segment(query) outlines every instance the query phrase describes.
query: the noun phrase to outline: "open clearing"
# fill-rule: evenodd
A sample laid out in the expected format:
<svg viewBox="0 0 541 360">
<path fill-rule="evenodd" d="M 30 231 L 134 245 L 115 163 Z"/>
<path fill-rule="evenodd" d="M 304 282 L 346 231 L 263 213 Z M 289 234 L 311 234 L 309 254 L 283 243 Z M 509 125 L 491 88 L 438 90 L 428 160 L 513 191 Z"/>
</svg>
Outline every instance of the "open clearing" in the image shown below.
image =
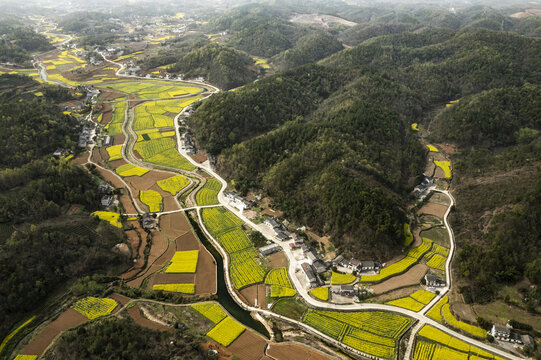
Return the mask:
<svg viewBox="0 0 541 360">
<path fill-rule="evenodd" d="M 267 354 L 278 360 L 329 360 L 330 358 L 323 355 L 315 351 L 304 346 L 299 344 L 277 343 L 273 343 L 268 345 Z"/>
</svg>

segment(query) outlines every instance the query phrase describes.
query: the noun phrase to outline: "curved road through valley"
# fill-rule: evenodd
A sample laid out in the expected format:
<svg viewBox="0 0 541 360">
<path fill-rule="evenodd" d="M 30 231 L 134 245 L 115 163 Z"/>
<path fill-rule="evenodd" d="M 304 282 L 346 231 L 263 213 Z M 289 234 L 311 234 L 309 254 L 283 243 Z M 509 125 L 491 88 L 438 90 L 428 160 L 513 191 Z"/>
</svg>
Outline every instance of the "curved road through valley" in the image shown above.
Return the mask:
<svg viewBox="0 0 541 360">
<path fill-rule="evenodd" d="M 451 201 L 443 219 L 448 231 L 451 245 L 449 255 L 445 265 L 447 286 L 440 290 L 440 295 L 436 296 L 424 309 L 418 312 L 383 304 L 362 303 L 342 305 L 326 303 L 310 297 L 307 291 L 297 278 L 296 273 L 301 270 L 287 242 L 282 242 L 276 239 L 272 230 L 263 224 L 257 225 L 247 218 L 235 208 L 225 199 L 224 192 L 227 187 L 227 182 L 208 166 L 198 163 L 182 150 L 179 131 L 176 121 L 182 112 L 175 116 L 175 127 L 178 151 L 197 168 L 201 169 L 219 180 L 222 186 L 218 194 L 219 203 L 244 221 L 249 227 L 260 232 L 268 239 L 281 246 L 288 259 L 288 273 L 297 291 L 307 303 L 316 308 L 329 310 L 352 311 L 372 310 L 393 312 L 410 317 L 418 321 L 415 326 L 413 334 L 424 325 L 430 325 L 450 335 L 467 343 L 505 358 L 516 360 L 523 359 L 507 352 L 461 334 L 429 318 L 424 314 L 448 292 L 451 284 L 450 265 L 455 250 L 454 235 L 448 222 L 448 216 L 455 200 L 448 191 L 432 188 L 431 191 L 436 191 L 446 195 Z M 293 320 L 266 310 L 247 305 L 238 297 L 232 285 L 229 272 L 229 257 L 225 251 L 209 232 L 202 221 L 201 210 L 204 206 L 195 206 L 174 211 L 197 210 L 198 218 L 202 229 L 221 254 L 224 260 L 225 277 L 228 291 L 238 304 L 246 310 L 294 324 L 300 328 L 323 339 L 336 346 L 354 354 L 373 358 L 373 356 L 362 353 L 324 334 L 301 322 Z M 127 153 L 123 149 L 123 155 L 128 162 L 133 162 L 137 165 L 152 169 L 180 172 L 180 169 L 172 169 L 154 165 L 138 160 L 128 159 Z M 132 75 L 127 75 L 120 72 L 125 68 L 122 64 L 109 60 L 102 54 L 104 60 L 120 67 L 116 72 L 117 76 L 144 80 L 148 79 Z M 181 81 L 187 83 L 191 83 L 207 87 L 213 90 L 209 96 L 220 90 L 212 85 L 191 81 Z M 411 340 L 406 355 L 411 354 Z M 123 127 L 129 122 L 127 115 Z M 45 76 L 47 71 L 42 69 Z"/>
</svg>

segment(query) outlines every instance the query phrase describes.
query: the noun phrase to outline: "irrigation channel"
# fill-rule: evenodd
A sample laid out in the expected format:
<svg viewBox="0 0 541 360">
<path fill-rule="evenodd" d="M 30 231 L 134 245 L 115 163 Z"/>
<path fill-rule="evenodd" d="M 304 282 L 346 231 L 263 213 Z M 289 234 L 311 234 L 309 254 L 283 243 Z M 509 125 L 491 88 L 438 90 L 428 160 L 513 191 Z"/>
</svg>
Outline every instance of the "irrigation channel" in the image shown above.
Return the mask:
<svg viewBox="0 0 541 360">
<path fill-rule="evenodd" d="M 251 315 L 251 313 L 245 310 L 236 303 L 229 293 L 226 285 L 223 261 L 221 254 L 206 237 L 199 225 L 187 211 L 186 215 L 201 242 L 213 256 L 216 261 L 217 271 L 217 292 L 218 302 L 236 319 L 246 326 L 247 326 L 260 333 L 268 339 L 270 339 L 270 335 L 264 325 L 260 322 L 255 320 Z"/>
</svg>

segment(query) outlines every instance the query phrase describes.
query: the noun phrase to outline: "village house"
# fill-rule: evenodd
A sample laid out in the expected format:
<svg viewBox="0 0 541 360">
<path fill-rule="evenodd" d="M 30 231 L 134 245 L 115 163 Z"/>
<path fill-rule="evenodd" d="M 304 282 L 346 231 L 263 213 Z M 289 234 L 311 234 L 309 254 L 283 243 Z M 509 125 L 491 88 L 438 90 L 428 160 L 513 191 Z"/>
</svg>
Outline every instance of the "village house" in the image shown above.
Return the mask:
<svg viewBox="0 0 541 360">
<path fill-rule="evenodd" d="M 291 234 L 284 225 L 275 218 L 273 217 L 267 217 L 264 222 L 267 225 L 272 228 L 275 233 L 276 236 L 279 240 L 284 241 L 288 240 L 291 238 Z"/>
<path fill-rule="evenodd" d="M 277 244 L 273 243 L 274 244 L 267 245 L 260 248 L 259 249 L 260 254 L 263 256 L 267 256 L 280 251 L 282 250 L 281 246 Z"/>
<path fill-rule="evenodd" d="M 446 282 L 437 276 L 433 274 L 426 274 L 425 277 L 426 285 L 430 287 L 442 287 L 446 286 Z"/>
<path fill-rule="evenodd" d="M 301 267 L 311 288 L 319 287 L 320 283 L 320 282 L 319 278 L 310 264 L 306 263 L 301 263 Z"/>
<path fill-rule="evenodd" d="M 522 344 L 523 344 L 522 337 L 518 334 L 512 331 L 512 329 L 506 326 L 493 325 L 490 333 L 495 339 L 507 342 Z"/>
<path fill-rule="evenodd" d="M 106 181 L 102 181 L 98 186 L 98 190 L 101 192 L 109 192 L 113 189 L 112 188 Z"/>
<path fill-rule="evenodd" d="M 108 135 L 104 137 L 103 144 L 104 147 L 108 147 L 112 145 L 113 145 L 113 137 Z"/>
<path fill-rule="evenodd" d="M 105 207 L 108 207 L 112 205 L 114 201 L 114 197 L 111 195 L 104 195 L 101 199 L 101 205 Z"/>
<path fill-rule="evenodd" d="M 356 296 L 358 292 L 355 286 L 353 285 L 333 285 L 335 286 L 331 286 L 331 292 L 335 294 L 337 294 L 341 296 L 350 297 Z"/>
<path fill-rule="evenodd" d="M 381 264 L 377 262 L 373 261 L 361 261 L 361 264 L 359 268 L 358 266 L 358 271 L 362 272 L 369 271 L 375 271 L 379 272 L 379 271 L 381 268 Z"/>
<path fill-rule="evenodd" d="M 143 213 L 142 219 L 143 227 L 146 229 L 151 229 L 155 228 L 156 225 L 156 221 L 154 217 L 150 214 L 149 213 L 145 213 L 144 215 Z"/>
</svg>

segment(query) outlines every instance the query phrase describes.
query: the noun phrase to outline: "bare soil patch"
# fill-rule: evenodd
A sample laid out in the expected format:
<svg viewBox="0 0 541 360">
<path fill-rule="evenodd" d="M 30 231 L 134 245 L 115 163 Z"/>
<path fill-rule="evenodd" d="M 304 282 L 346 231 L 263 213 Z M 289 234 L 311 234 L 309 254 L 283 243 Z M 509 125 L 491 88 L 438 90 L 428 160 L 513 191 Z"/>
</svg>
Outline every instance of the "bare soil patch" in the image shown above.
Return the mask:
<svg viewBox="0 0 541 360">
<path fill-rule="evenodd" d="M 180 212 L 177 213 L 167 214 L 160 216 L 159 226 L 161 230 L 171 238 L 175 238 L 180 236 L 191 230 L 189 223 L 184 214 Z"/>
<path fill-rule="evenodd" d="M 256 284 L 243 288 L 240 292 L 244 299 L 252 306 L 256 306 L 265 309 L 267 308 L 266 295 L 266 286 L 263 284 Z"/>
<path fill-rule="evenodd" d="M 287 259 L 283 251 L 282 251 L 275 253 L 268 256 L 269 264 L 270 267 L 275 268 L 286 267 L 287 265 Z"/>
<path fill-rule="evenodd" d="M 130 196 L 127 194 L 123 195 L 122 194 L 119 198 L 120 203 L 121 201 L 122 206 L 127 214 L 137 214 L 138 212 L 135 207 L 132 201 Z"/>
<path fill-rule="evenodd" d="M 195 284 L 195 274 L 170 274 L 162 272 L 163 273 L 158 273 L 153 276 L 149 281 L 149 289 L 151 289 L 154 284 Z"/>
<path fill-rule="evenodd" d="M 128 162 L 123 159 L 119 159 L 117 160 L 111 161 L 109 162 L 110 166 L 111 166 L 116 169 L 117 168 L 123 165 L 128 164 Z M 135 176 L 131 176 L 127 178 L 131 178 Z"/>
<path fill-rule="evenodd" d="M 421 280 L 424 276 L 428 268 L 425 264 L 416 264 L 405 273 L 401 275 L 392 278 L 376 285 L 370 286 L 373 290 L 375 295 L 378 295 L 390 291 L 404 287 L 411 286 L 419 284 Z"/>
<path fill-rule="evenodd" d="M 144 279 L 158 270 L 165 264 L 165 262 L 172 258 L 175 250 L 174 246 L 169 246 L 168 239 L 161 234 L 157 231 L 152 231 L 152 243 L 149 256 L 148 255 L 147 270 L 145 276 L 141 276 L 129 282 L 128 281 L 128 285 L 134 287 L 140 287 Z"/>
<path fill-rule="evenodd" d="M 200 296 L 215 294 L 217 290 L 217 276 L 216 263 L 213 257 L 201 243 L 198 262 L 195 279 L 195 294 Z"/>
<path fill-rule="evenodd" d="M 49 345 L 58 334 L 63 331 L 76 326 L 88 320 L 85 316 L 70 308 L 64 312 L 55 320 L 49 324 L 35 337 L 25 346 L 21 352 L 22 355 L 40 355 Z"/>
<path fill-rule="evenodd" d="M 267 345 L 267 341 L 261 336 L 256 334 L 249 330 L 245 330 L 228 348 L 231 352 L 242 360 L 253 360 L 268 359 L 265 354 L 265 349 Z"/>
<path fill-rule="evenodd" d="M 418 215 L 426 214 L 431 215 L 433 215 L 441 219 L 443 219 L 448 208 L 448 206 L 446 205 L 431 202 L 427 202 L 418 212 Z"/>
<path fill-rule="evenodd" d="M 89 158 L 90 153 L 89 152 L 85 152 L 80 154 L 72 160 L 78 165 L 83 165 L 87 163 Z"/>
<path fill-rule="evenodd" d="M 207 155 L 200 153 L 198 153 L 194 155 L 191 155 L 192 159 L 199 163 L 202 163 L 208 160 L 208 159 Z"/>
<path fill-rule="evenodd" d="M 123 134 L 118 134 L 113 136 L 113 144 L 116 145 L 120 145 L 124 144 L 125 140 L 125 135 Z"/>
<path fill-rule="evenodd" d="M 116 188 L 124 188 L 125 186 L 123 182 L 114 174 L 111 171 L 105 170 L 99 167 L 96 168 L 96 169 L 100 175 L 100 177 L 111 184 Z"/>
<path fill-rule="evenodd" d="M 437 192 L 433 192 L 431 196 L 430 197 L 429 202 L 434 203 L 441 204 L 447 206 L 451 205 L 450 204 L 450 201 L 448 197 L 445 195 L 441 193 Z"/>
<path fill-rule="evenodd" d="M 371 300 L 378 301 L 388 301 L 393 300 L 399 298 L 408 296 L 414 292 L 420 289 L 420 286 L 410 286 L 412 287 L 408 287 L 399 289 L 382 294 L 382 295 L 371 298 Z"/>
<path fill-rule="evenodd" d="M 113 299 L 123 306 L 127 304 L 127 303 L 132 299 L 128 297 L 121 294 L 115 293 L 113 293 L 108 296 L 109 297 Z"/>
<path fill-rule="evenodd" d="M 270 343 L 267 349 L 267 354 L 272 357 L 278 360 L 328 360 L 332 358 L 330 358 L 320 353 L 299 344 L 285 343 Z"/>
<path fill-rule="evenodd" d="M 283 212 L 278 210 L 274 210 L 269 208 L 263 209 L 261 213 L 267 215 L 277 217 L 279 217 L 283 215 Z"/>
<path fill-rule="evenodd" d="M 446 178 L 444 171 L 439 167 L 438 166 L 435 170 L 435 172 L 434 177 L 437 178 Z"/>
<path fill-rule="evenodd" d="M 142 315 L 142 310 L 138 307 L 140 306 L 134 306 L 127 311 L 128 313 L 132 318 L 135 322 L 144 327 L 156 330 L 167 331 L 172 331 L 172 328 L 150 320 L 146 318 Z"/>
<path fill-rule="evenodd" d="M 176 243 L 177 251 L 179 251 L 200 250 L 201 246 L 198 239 L 197 240 L 196 236 L 190 231 L 180 236 L 176 239 Z"/>
</svg>

